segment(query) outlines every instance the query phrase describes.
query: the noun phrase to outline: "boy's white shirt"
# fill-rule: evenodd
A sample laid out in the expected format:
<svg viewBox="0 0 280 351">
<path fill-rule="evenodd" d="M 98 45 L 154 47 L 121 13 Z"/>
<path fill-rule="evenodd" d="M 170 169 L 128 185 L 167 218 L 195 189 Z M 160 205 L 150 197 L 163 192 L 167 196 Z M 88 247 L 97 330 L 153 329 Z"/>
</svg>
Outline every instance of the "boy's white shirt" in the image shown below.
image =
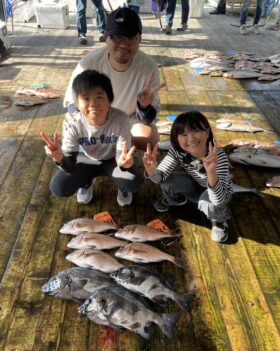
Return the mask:
<svg viewBox="0 0 280 351">
<path fill-rule="evenodd" d="M 111 66 L 108 59 L 108 53 L 107 46 L 93 51 L 85 56 L 78 64 L 73 72 L 67 88 L 64 100 L 64 107 L 67 107 L 70 103 L 74 103 L 74 98 L 72 90 L 73 79 L 80 73 L 88 69 L 93 69 L 108 76 L 110 78 L 114 94 L 114 99 L 112 106 L 126 112 L 129 117 L 135 116 L 138 95 L 147 85 L 147 81 L 153 73 L 152 87 L 159 86 L 160 82 L 159 72 L 156 63 L 147 55 L 141 51 L 138 50 L 130 67 L 124 72 L 116 72 Z M 152 105 L 159 111 L 160 105 L 158 94 L 155 94 L 155 98 Z"/>
<path fill-rule="evenodd" d="M 129 150 L 131 146 L 131 138 L 129 118 L 126 113 L 118 109 L 111 107 L 106 122 L 100 126 L 95 126 L 89 125 L 85 117 L 80 113 L 77 114 L 67 122 L 67 126 L 63 129 L 62 144 L 63 153 L 67 156 L 72 152 L 82 152 L 91 159 L 91 163 L 98 164 L 102 161 L 114 158 L 118 159 L 122 152 L 123 143 L 126 142 Z"/>
</svg>

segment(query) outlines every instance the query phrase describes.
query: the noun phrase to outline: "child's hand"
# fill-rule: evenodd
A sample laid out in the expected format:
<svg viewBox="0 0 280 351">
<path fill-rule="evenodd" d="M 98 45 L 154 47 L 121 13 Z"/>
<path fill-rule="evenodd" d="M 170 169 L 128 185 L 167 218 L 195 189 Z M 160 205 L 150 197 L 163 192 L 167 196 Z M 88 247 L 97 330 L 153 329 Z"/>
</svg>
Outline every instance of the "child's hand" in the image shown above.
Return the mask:
<svg viewBox="0 0 280 351">
<path fill-rule="evenodd" d="M 127 147 L 127 143 L 125 142 L 124 141 L 123 146 L 122 153 L 120 157 L 117 162 L 119 166 L 124 168 L 128 168 L 132 167 L 134 162 L 133 158 L 133 154 L 135 151 L 135 146 L 132 146 L 130 150 L 128 152 Z"/>
<path fill-rule="evenodd" d="M 202 161 L 208 177 L 208 182 L 211 187 L 214 187 L 217 183 L 218 180 L 216 171 L 217 169 L 218 158 L 217 153 L 217 145 L 218 144 L 214 143 L 214 147 L 210 141 L 209 143 L 209 151 L 207 156 L 203 158 L 202 157 Z"/>
<path fill-rule="evenodd" d="M 151 86 L 154 74 L 151 74 L 151 75 L 148 80 L 147 83 L 146 87 L 140 92 L 137 99 L 143 109 L 149 106 L 153 102 L 154 98 L 154 93 L 157 93 L 161 88 L 165 86 L 165 83 L 161 83 L 160 85 L 153 88 Z"/>
<path fill-rule="evenodd" d="M 53 161 L 60 164 L 63 158 L 63 152 L 59 143 L 59 138 L 57 133 L 55 132 L 54 134 L 53 141 L 50 139 L 48 137 L 45 133 L 41 132 L 40 133 L 40 134 L 43 139 L 46 143 L 48 145 L 45 145 L 45 151 L 48 156 L 52 157 Z"/>
<path fill-rule="evenodd" d="M 156 157 L 158 148 L 158 144 L 156 144 L 152 151 L 151 146 L 148 142 L 146 151 L 144 154 L 142 158 L 143 164 L 149 176 L 153 176 L 151 175 L 155 174 L 157 165 L 157 161 Z"/>
</svg>

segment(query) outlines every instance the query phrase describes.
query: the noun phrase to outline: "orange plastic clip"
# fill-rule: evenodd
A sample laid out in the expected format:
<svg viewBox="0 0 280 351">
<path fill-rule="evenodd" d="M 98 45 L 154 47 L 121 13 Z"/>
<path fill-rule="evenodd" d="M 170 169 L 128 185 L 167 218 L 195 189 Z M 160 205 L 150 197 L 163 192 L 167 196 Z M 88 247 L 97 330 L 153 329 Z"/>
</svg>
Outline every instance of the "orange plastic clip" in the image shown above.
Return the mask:
<svg viewBox="0 0 280 351">
<path fill-rule="evenodd" d="M 93 218 L 94 220 L 107 222 L 110 223 L 116 224 L 112 217 L 109 213 L 110 212 L 105 211 L 94 215 Z"/>
<path fill-rule="evenodd" d="M 171 233 L 171 231 L 169 227 L 164 224 L 166 223 L 164 223 L 159 219 L 155 219 L 153 220 L 146 224 L 146 225 L 159 231 L 161 231 L 167 233 Z"/>
</svg>

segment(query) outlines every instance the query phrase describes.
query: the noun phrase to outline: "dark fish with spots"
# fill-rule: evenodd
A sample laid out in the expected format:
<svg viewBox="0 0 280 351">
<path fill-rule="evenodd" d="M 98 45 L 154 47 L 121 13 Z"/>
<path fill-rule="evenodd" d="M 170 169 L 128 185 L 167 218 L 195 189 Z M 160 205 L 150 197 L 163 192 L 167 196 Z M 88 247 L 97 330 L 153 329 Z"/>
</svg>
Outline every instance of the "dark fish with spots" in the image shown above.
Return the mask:
<svg viewBox="0 0 280 351">
<path fill-rule="evenodd" d="M 110 275 L 117 283 L 130 290 L 140 294 L 153 301 L 160 304 L 164 303 L 168 300 L 172 300 L 176 302 L 181 308 L 185 310 L 190 309 L 190 305 L 194 297 L 194 293 L 191 291 L 188 293 L 183 293 L 181 294 L 176 292 L 165 278 L 159 273 L 142 266 L 131 265 L 131 266 L 124 267 L 119 269 L 114 272 L 110 273 Z"/>
<path fill-rule="evenodd" d="M 109 275 L 98 270 L 76 267 L 74 267 L 60 272 L 55 276 L 49 279 L 42 287 L 42 292 L 49 295 L 63 299 L 70 300 L 79 303 L 83 302 L 86 299 L 94 292 L 98 289 L 104 287 L 110 287 L 116 285 L 114 281 Z"/>
<path fill-rule="evenodd" d="M 91 295 L 78 309 L 79 313 L 87 316 L 91 320 L 97 323 L 97 319 L 101 321 L 107 321 L 109 325 L 114 328 L 123 328 L 139 334 L 143 337 L 147 339 L 151 337 L 151 326 L 153 323 L 158 325 L 165 335 L 170 338 L 175 338 L 174 328 L 176 321 L 180 318 L 181 314 L 180 312 L 170 313 L 157 313 L 150 309 L 147 304 L 142 302 L 141 296 L 121 287 L 113 287 L 111 288 L 101 288 Z"/>
</svg>

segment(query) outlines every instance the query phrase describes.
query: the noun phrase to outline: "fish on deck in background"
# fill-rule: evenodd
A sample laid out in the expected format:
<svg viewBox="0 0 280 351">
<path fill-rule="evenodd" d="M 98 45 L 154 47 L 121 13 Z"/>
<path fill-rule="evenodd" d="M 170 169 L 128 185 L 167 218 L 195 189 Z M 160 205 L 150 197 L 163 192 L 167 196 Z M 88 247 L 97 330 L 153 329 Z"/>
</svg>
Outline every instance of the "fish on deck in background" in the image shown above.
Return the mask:
<svg viewBox="0 0 280 351">
<path fill-rule="evenodd" d="M 115 252 L 115 256 L 118 257 L 135 262 L 140 263 L 158 262 L 166 260 L 171 262 L 179 267 L 184 267 L 183 260 L 180 258 L 175 257 L 164 252 L 150 245 L 145 244 L 141 243 L 130 243 L 120 248 Z"/>
<path fill-rule="evenodd" d="M 241 120 L 239 123 L 231 120 L 229 119 L 218 119 L 216 122 L 216 128 L 229 131 L 236 132 L 247 132 L 251 133 L 260 132 L 267 132 L 274 133 L 272 132 L 260 127 L 256 127 L 251 124 L 252 123 L 247 123 Z"/>
<path fill-rule="evenodd" d="M 93 232 L 97 233 L 104 232 L 110 230 L 116 230 L 119 228 L 116 224 L 92 219 L 90 218 L 78 218 L 70 221 L 66 223 L 61 227 L 60 232 L 60 233 L 65 234 L 69 234 L 76 235 L 80 234 L 84 232 Z"/>
<path fill-rule="evenodd" d="M 250 188 L 244 187 L 240 185 L 234 184 L 233 182 L 232 186 L 233 184 L 233 192 L 234 194 L 239 193 L 250 192 L 261 197 L 264 197 L 263 194 L 259 193 L 257 188 L 256 187 L 252 187 Z"/>
<path fill-rule="evenodd" d="M 280 176 L 275 176 L 273 177 L 266 182 L 266 186 L 269 187 L 276 188 L 280 188 Z"/>
<path fill-rule="evenodd" d="M 66 256 L 66 259 L 80 267 L 96 269 L 104 272 L 109 273 L 114 271 L 124 266 L 114 258 L 108 254 L 94 249 L 87 249 L 83 250 L 75 250 L 71 253 Z"/>
<path fill-rule="evenodd" d="M 261 146 L 270 147 L 275 147 L 275 143 L 270 141 L 249 140 L 248 140 L 249 139 L 232 139 L 229 144 L 222 148 L 228 153 L 233 152 L 233 150 L 240 146 L 246 145 L 244 146 L 248 147 L 257 147 Z"/>
<path fill-rule="evenodd" d="M 49 99 L 53 99 L 60 98 L 63 96 L 60 93 L 53 89 L 48 87 L 38 88 L 25 87 L 21 87 L 16 90 L 16 94 L 31 95 Z"/>
<path fill-rule="evenodd" d="M 180 312 L 170 313 L 157 313 L 150 309 L 146 303 L 144 303 L 141 296 L 119 286 L 120 287 L 105 288 L 101 288 L 94 293 L 78 308 L 78 312 L 86 316 L 91 320 L 96 321 L 96 316 L 101 320 L 107 320 L 112 328 L 123 328 L 139 334 L 144 338 L 147 339 L 151 338 L 152 332 L 151 327 L 152 323 L 157 324 L 166 336 L 171 339 L 175 337 L 174 327 L 181 314 Z"/>
<path fill-rule="evenodd" d="M 153 241 L 159 240 L 167 238 L 176 238 L 181 236 L 182 235 L 173 231 L 170 233 L 165 232 L 154 229 L 145 225 L 136 224 L 132 224 L 124 227 L 125 228 L 120 229 L 114 234 L 116 237 L 134 242 L 138 242 Z"/>
<path fill-rule="evenodd" d="M 176 292 L 165 278 L 159 273 L 142 266 L 131 265 L 131 266 L 124 267 L 119 269 L 114 272 L 110 273 L 110 275 L 116 282 L 129 290 L 136 292 L 155 302 L 159 304 L 165 303 L 166 301 L 170 299 L 176 302 L 181 308 L 185 310 L 189 310 L 195 295 L 193 290 L 191 290 L 187 293 L 183 293 L 181 294 Z"/>
<path fill-rule="evenodd" d="M 97 250 L 103 250 L 115 248 L 126 245 L 128 242 L 121 240 L 119 240 L 112 236 L 107 234 L 106 235 L 102 234 L 94 233 L 83 233 L 76 236 L 72 239 L 70 241 L 67 245 L 68 248 L 77 249 L 86 249 L 93 248 Z"/>
<path fill-rule="evenodd" d="M 280 168 L 280 147 L 257 147 L 259 148 L 240 146 L 233 151 L 233 153 L 229 154 L 229 160 L 238 163 L 246 165 L 251 165 L 272 168 Z"/>
<path fill-rule="evenodd" d="M 223 77 L 231 79 L 248 79 L 257 78 L 261 76 L 261 74 L 260 72 L 253 69 L 239 69 L 241 70 L 236 70 L 225 72 L 223 75 Z"/>
<path fill-rule="evenodd" d="M 110 287 L 116 285 L 115 281 L 107 274 L 102 272 L 98 270 L 77 267 L 73 267 L 60 272 L 55 276 L 51 278 L 42 286 L 41 291 L 49 295 L 63 299 L 70 300 L 79 303 L 83 302 L 86 299 L 94 292 L 98 289 L 104 287 Z"/>
</svg>

